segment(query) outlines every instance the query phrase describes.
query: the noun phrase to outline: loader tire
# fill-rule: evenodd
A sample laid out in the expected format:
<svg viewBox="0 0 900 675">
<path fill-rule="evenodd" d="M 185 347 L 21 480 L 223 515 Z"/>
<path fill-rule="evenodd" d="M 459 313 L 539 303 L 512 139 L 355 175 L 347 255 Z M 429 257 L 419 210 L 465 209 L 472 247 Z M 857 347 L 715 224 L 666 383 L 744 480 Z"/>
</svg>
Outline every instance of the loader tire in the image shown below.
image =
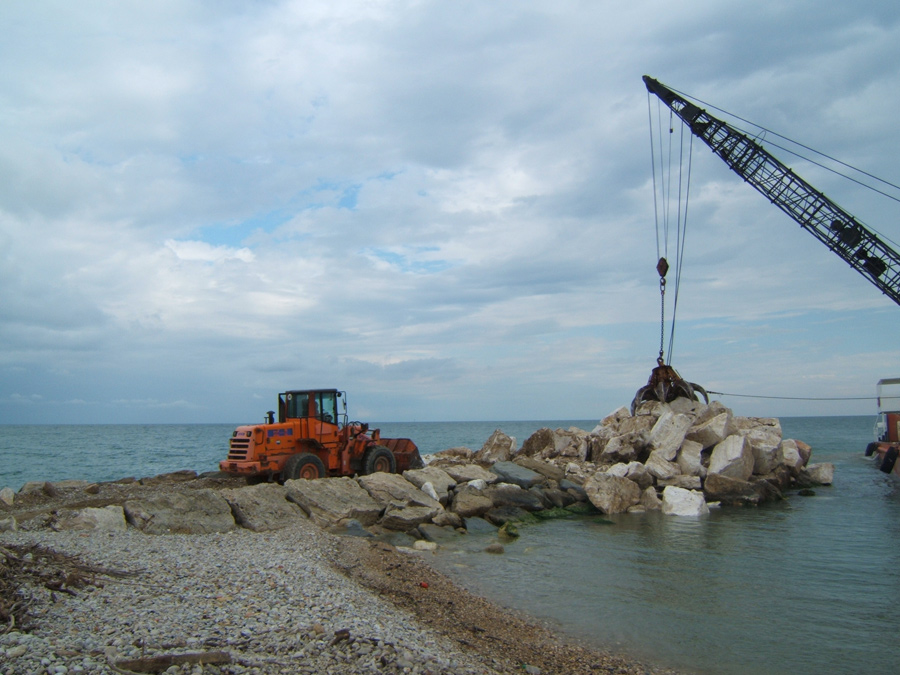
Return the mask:
<svg viewBox="0 0 900 675">
<path fill-rule="evenodd" d="M 324 465 L 320 458 L 314 454 L 310 453 L 302 453 L 289 457 L 284 466 L 283 475 L 284 480 L 325 478 L 326 474 Z"/>
<path fill-rule="evenodd" d="M 395 473 L 396 469 L 396 460 L 391 450 L 383 446 L 372 446 L 366 450 L 363 459 L 363 473 L 366 475 L 378 472 Z"/>
</svg>

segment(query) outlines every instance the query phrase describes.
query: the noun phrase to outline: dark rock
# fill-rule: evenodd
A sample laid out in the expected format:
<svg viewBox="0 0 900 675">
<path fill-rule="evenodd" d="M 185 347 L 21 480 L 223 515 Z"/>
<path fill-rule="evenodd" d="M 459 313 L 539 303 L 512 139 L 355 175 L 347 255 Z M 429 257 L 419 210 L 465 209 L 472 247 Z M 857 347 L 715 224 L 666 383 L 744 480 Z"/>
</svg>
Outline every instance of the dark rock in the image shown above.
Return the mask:
<svg viewBox="0 0 900 675">
<path fill-rule="evenodd" d="M 757 505 L 775 497 L 773 491 L 777 492 L 776 488 L 765 481 L 750 482 L 711 472 L 706 478 L 704 485 L 704 491 L 707 501 L 718 501 L 726 505 Z"/>
<path fill-rule="evenodd" d="M 173 472 L 161 474 L 156 476 L 143 478 L 138 481 L 141 485 L 158 485 L 185 482 L 196 479 L 198 476 L 196 471 L 190 470 L 182 470 Z"/>
<path fill-rule="evenodd" d="M 428 523 L 425 523 L 418 526 L 418 530 L 424 539 L 428 541 L 440 544 L 446 544 L 456 542 L 462 536 L 458 531 L 453 528 L 447 527 L 443 527 Z"/>
<path fill-rule="evenodd" d="M 490 471 L 498 476 L 501 482 L 513 484 L 523 488 L 527 488 L 539 484 L 545 484 L 547 481 L 547 477 L 535 471 L 514 462 L 505 461 L 495 462 Z"/>
<path fill-rule="evenodd" d="M 486 553 L 495 554 L 504 554 L 505 550 L 502 544 L 496 542 L 487 546 L 484 550 Z"/>
<path fill-rule="evenodd" d="M 510 521 L 517 522 L 527 522 L 535 520 L 534 515 L 523 509 L 515 506 L 508 505 L 492 508 L 484 514 L 485 519 L 499 527 Z"/>
<path fill-rule="evenodd" d="M 477 517 L 473 517 L 465 519 L 465 526 L 467 531 L 471 534 L 477 535 L 482 534 L 495 534 L 499 528 L 483 518 Z"/>
<path fill-rule="evenodd" d="M 524 509 L 528 511 L 537 511 L 545 508 L 543 503 L 540 497 L 529 490 L 524 489 L 510 485 L 494 485 L 486 488 L 483 492 L 491 501 L 494 507 L 509 506 L 513 506 Z"/>
</svg>

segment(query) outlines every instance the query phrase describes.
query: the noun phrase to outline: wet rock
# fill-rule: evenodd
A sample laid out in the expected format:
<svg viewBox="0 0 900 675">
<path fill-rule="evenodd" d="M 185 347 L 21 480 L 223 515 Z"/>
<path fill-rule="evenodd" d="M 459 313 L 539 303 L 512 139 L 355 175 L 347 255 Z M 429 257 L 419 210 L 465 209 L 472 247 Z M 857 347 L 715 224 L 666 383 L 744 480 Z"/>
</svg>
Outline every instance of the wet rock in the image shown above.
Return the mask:
<svg viewBox="0 0 900 675">
<path fill-rule="evenodd" d="M 791 439 L 785 439 L 779 444 L 775 458 L 776 464 L 788 467 L 794 475 L 797 475 L 804 464 L 803 458 L 795 441 Z"/>
<path fill-rule="evenodd" d="M 708 501 L 719 501 L 726 505 L 738 506 L 743 505 L 757 505 L 766 501 L 768 491 L 765 481 L 751 482 L 730 477 L 722 474 L 711 473 L 707 476 L 704 486 L 704 492 Z"/>
<path fill-rule="evenodd" d="M 503 545 L 497 542 L 496 542 L 487 546 L 484 550 L 486 553 L 495 554 L 504 554 L 505 550 Z"/>
<path fill-rule="evenodd" d="M 689 516 L 700 516 L 709 514 L 709 509 L 705 499 L 703 493 L 683 489 L 676 487 L 670 486 L 663 489 L 662 504 L 662 512 L 666 515 Z"/>
<path fill-rule="evenodd" d="M 501 483 L 487 487 L 482 493 L 491 500 L 494 507 L 507 506 L 514 506 L 529 511 L 537 511 L 543 509 L 544 505 L 539 496 L 529 490 L 525 490 L 517 485 Z"/>
<path fill-rule="evenodd" d="M 834 471 L 834 465 L 830 463 L 809 464 L 800 470 L 797 480 L 798 485 L 805 488 L 820 485 L 831 485 L 833 481 Z"/>
<path fill-rule="evenodd" d="M 658 494 L 655 488 L 651 486 L 645 489 L 641 494 L 640 505 L 644 507 L 648 511 L 657 511 L 662 509 L 662 502 L 659 498 Z"/>
<path fill-rule="evenodd" d="M 510 505 L 505 505 L 492 508 L 485 512 L 484 517 L 487 521 L 499 527 L 511 522 L 518 522 L 527 521 L 534 518 L 529 511 L 519 507 Z"/>
<path fill-rule="evenodd" d="M 606 514 L 612 514 L 625 512 L 630 507 L 640 503 L 641 490 L 636 483 L 626 478 L 598 472 L 586 482 L 584 488 L 589 500 L 597 509 Z"/>
<path fill-rule="evenodd" d="M 493 534 L 497 532 L 498 528 L 494 525 L 483 518 L 477 517 L 473 517 L 465 519 L 465 529 L 471 534 Z"/>
</svg>

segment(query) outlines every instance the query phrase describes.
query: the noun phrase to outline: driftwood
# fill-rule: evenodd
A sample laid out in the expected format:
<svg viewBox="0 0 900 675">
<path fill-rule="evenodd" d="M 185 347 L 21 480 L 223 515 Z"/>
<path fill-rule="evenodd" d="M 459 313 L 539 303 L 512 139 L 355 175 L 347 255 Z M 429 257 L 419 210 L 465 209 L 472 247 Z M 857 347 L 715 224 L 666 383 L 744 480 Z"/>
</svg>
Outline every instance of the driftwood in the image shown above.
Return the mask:
<svg viewBox="0 0 900 675">
<path fill-rule="evenodd" d="M 172 666 L 178 666 L 186 664 L 228 664 L 232 662 L 230 654 L 226 652 L 217 651 L 211 652 L 157 655 L 157 656 L 117 661 L 115 665 L 116 669 L 124 672 L 151 673 L 163 672 Z"/>
</svg>

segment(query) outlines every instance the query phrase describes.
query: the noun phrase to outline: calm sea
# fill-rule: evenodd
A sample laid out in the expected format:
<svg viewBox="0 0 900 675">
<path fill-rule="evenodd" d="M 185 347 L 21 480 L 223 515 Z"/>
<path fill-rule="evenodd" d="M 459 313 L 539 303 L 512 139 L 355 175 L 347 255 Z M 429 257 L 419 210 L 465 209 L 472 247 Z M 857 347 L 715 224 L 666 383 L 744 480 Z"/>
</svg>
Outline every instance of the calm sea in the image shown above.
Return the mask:
<svg viewBox="0 0 900 675">
<path fill-rule="evenodd" d="M 835 484 L 807 498 L 791 494 L 786 502 L 754 509 L 720 509 L 701 519 L 639 514 L 549 522 L 519 530 L 522 536 L 500 556 L 482 553 L 482 541 L 436 556 L 435 562 L 467 587 L 503 605 L 523 609 L 564 631 L 599 646 L 625 651 L 655 663 L 704 674 L 900 673 L 900 646 L 896 637 L 900 594 L 900 482 L 879 472 L 862 452 L 872 437 L 873 417 L 781 418 L 785 436 L 804 440 L 814 448 L 813 461 L 836 463 Z M 0 427 L 0 484 L 18 489 L 25 481 L 79 478 L 94 481 L 147 476 L 179 469 L 214 470 L 225 453 L 233 425 L 4 426 Z M 536 421 L 453 423 L 381 423 L 382 435 L 413 438 L 425 454 L 460 445 L 478 449 L 497 427 L 522 441 L 541 426 L 592 428 L 596 421 Z"/>
</svg>

